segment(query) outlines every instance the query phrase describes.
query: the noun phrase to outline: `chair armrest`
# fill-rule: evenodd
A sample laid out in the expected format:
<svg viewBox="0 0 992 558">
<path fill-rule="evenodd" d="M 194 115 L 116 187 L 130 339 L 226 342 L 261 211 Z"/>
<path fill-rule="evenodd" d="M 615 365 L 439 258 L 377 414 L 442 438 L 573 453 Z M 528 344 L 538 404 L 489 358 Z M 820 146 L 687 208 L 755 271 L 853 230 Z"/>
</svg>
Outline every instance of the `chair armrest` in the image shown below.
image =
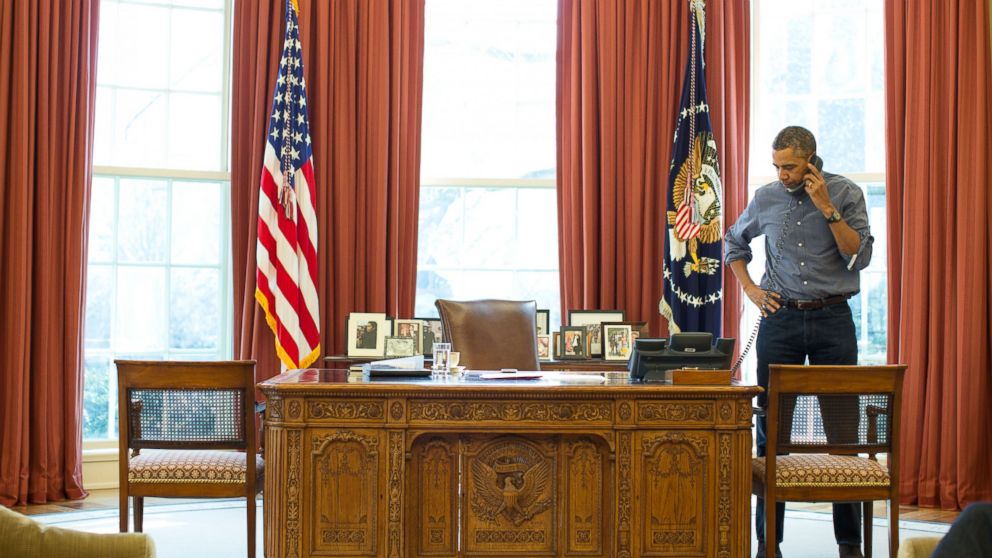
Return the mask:
<svg viewBox="0 0 992 558">
<path fill-rule="evenodd" d="M 887 415 L 889 412 L 887 408 L 874 405 L 868 405 L 866 408 L 866 414 L 868 419 L 867 440 L 868 444 L 876 444 L 878 437 L 878 415 Z"/>
</svg>

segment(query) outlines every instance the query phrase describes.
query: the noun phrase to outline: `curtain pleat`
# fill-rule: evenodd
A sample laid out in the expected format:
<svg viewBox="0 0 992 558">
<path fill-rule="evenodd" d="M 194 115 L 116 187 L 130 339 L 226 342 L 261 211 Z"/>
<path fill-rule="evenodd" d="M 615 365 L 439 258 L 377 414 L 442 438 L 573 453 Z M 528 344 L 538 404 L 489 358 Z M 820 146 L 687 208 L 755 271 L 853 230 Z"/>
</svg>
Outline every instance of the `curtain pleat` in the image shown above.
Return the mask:
<svg viewBox="0 0 992 558">
<path fill-rule="evenodd" d="M 886 48 L 886 104 L 889 325 L 888 359 L 909 365 L 903 389 L 900 488 L 903 503 L 957 509 L 978 500 L 992 500 L 992 423 L 990 371 L 992 296 L 990 252 L 992 248 L 992 197 L 989 193 L 989 177 L 992 172 L 992 78 L 988 0 L 956 0 L 922 3 L 887 0 L 885 6 Z"/>
<path fill-rule="evenodd" d="M 657 309 L 662 293 L 661 263 L 665 231 L 663 216 L 674 127 L 688 43 L 688 3 L 611 0 L 560 0 L 557 93 L 557 170 L 561 299 L 562 316 L 572 309 L 625 309 L 628 319 L 649 321 L 651 333 L 663 334 L 667 329 Z M 725 221 L 741 212 L 747 200 L 750 11 L 749 2 L 707 3 L 706 80 L 713 124 L 717 138 L 725 193 Z M 724 330 L 735 335 L 742 303 L 736 283 L 727 283 Z"/>
<path fill-rule="evenodd" d="M 74 1 L 40 0 L 29 2 L 4 2 L 0 8 L 0 223 L 0 293 L 9 306 L 0 319 L 0 481 L 0 504 L 7 506 L 86 497 L 81 478 L 84 303 L 89 193 L 91 179 L 97 48 L 98 0 Z"/>
<path fill-rule="evenodd" d="M 345 0 L 326 2 L 300 0 L 300 26 L 317 192 L 320 322 L 324 354 L 343 354 L 345 322 L 349 312 L 383 312 L 396 317 L 412 317 L 415 302 L 419 191 L 419 167 L 423 52 L 424 0 Z M 232 243 L 234 274 L 234 332 L 236 357 L 257 359 L 260 380 L 280 372 L 272 335 L 254 300 L 257 200 L 265 136 L 282 39 L 283 1 L 236 2 L 232 96 Z"/>
</svg>

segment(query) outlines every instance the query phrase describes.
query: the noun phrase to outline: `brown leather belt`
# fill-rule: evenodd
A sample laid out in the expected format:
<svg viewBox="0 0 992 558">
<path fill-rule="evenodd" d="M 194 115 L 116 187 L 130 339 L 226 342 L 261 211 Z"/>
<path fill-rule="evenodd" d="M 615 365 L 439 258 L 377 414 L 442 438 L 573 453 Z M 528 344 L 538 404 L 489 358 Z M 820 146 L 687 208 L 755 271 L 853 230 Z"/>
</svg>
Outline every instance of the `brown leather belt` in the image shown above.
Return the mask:
<svg viewBox="0 0 992 558">
<path fill-rule="evenodd" d="M 839 304 L 847 301 L 853 295 L 846 294 L 844 295 L 837 295 L 820 299 L 806 300 L 788 300 L 784 303 L 787 307 L 800 310 L 817 310 L 829 305 Z"/>
</svg>

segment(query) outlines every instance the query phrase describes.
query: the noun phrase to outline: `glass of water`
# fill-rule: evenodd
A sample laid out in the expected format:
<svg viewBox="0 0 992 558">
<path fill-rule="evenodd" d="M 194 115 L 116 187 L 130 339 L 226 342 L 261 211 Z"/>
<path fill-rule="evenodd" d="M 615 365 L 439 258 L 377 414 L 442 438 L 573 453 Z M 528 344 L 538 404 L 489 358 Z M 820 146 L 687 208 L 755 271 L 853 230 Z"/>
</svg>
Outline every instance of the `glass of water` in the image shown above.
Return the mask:
<svg viewBox="0 0 992 558">
<path fill-rule="evenodd" d="M 432 370 L 435 375 L 446 376 L 449 374 L 451 365 L 450 361 L 451 349 L 451 344 L 446 342 L 433 343 L 433 365 Z"/>
</svg>

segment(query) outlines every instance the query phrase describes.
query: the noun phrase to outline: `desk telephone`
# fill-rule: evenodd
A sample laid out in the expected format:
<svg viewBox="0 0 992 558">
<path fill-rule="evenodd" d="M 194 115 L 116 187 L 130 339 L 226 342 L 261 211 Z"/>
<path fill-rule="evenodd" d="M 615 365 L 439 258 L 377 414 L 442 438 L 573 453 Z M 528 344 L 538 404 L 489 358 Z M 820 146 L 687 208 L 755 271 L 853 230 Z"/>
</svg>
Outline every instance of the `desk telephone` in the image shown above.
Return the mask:
<svg viewBox="0 0 992 558">
<path fill-rule="evenodd" d="M 757 335 L 759 331 L 762 317 L 759 317 L 755 324 L 741 353 L 732 368 L 732 373 L 736 373 L 756 340 Z M 785 237 L 788 236 L 789 228 L 791 221 L 791 215 L 796 206 L 794 206 L 786 212 L 784 216 L 780 235 L 776 243 L 776 254 L 775 263 L 778 264 L 781 259 L 782 249 Z M 814 151 L 808 158 L 809 163 L 813 164 L 817 171 L 822 173 L 823 161 Z M 774 272 L 771 272 L 769 278 L 771 290 L 777 287 L 781 288 L 781 284 Z M 805 188 L 805 180 L 796 186 L 791 188 L 786 188 L 786 191 L 792 194 L 798 193 Z"/>
</svg>

